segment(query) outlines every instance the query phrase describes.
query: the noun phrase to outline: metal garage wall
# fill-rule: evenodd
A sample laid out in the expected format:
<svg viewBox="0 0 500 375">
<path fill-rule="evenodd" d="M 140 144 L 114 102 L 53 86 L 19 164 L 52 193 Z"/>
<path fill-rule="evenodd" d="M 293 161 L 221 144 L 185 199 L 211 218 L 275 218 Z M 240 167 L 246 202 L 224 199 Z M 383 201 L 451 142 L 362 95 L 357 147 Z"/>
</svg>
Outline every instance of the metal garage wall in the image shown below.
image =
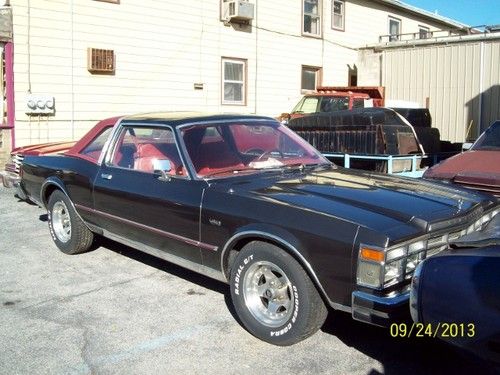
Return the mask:
<svg viewBox="0 0 500 375">
<path fill-rule="evenodd" d="M 381 67 L 382 83 L 386 88 L 386 99 L 414 101 L 425 107 L 427 99 L 433 120 L 433 125 L 439 129 L 442 139 L 454 142 L 462 142 L 467 138 L 474 138 L 494 120 L 500 118 L 500 42 L 496 40 L 478 42 L 417 46 L 384 50 Z M 468 130 L 472 120 L 472 127 Z"/>
</svg>

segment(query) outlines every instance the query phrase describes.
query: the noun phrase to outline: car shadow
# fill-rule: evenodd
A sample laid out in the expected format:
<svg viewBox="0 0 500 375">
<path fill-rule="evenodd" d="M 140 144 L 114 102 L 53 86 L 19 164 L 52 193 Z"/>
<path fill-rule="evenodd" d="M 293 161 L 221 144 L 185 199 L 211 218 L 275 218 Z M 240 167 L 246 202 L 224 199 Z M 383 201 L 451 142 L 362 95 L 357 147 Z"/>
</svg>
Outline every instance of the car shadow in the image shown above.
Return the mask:
<svg viewBox="0 0 500 375">
<path fill-rule="evenodd" d="M 491 375 L 496 373 L 491 365 L 480 359 L 462 351 L 436 338 L 426 337 L 391 337 L 391 329 L 374 326 L 353 320 L 350 314 L 339 311 L 331 311 L 321 330 L 326 333 L 334 335 L 346 345 L 353 348 L 378 361 L 383 365 L 385 375 L 405 373 L 406 375 L 415 374 L 441 374 L 445 373 L 460 374 L 478 373 Z M 368 374 L 373 375 L 382 374 L 373 368 Z M 401 324 L 406 324 L 409 332 L 411 322 Z M 394 329 L 393 334 L 397 334 Z"/>
<path fill-rule="evenodd" d="M 480 373 L 486 375 L 495 374 L 483 361 L 459 351 L 437 339 L 427 338 L 403 338 L 391 337 L 389 328 L 382 328 L 359 322 L 352 319 L 351 315 L 343 312 L 330 310 L 328 317 L 321 329 L 325 333 L 335 336 L 347 346 L 351 347 L 380 362 L 384 368 L 383 374 L 387 375 L 404 373 L 408 375 L 414 374 L 471 373 Z M 103 247 L 116 253 L 160 270 L 223 295 L 228 310 L 236 321 L 243 327 L 242 323 L 236 313 L 232 304 L 229 287 L 224 283 L 186 269 L 182 267 L 127 246 L 105 238 L 101 238 L 94 244 L 94 248 Z M 379 371 L 373 369 L 366 374 L 373 375 L 380 375 Z"/>
<path fill-rule="evenodd" d="M 102 247 L 124 256 L 152 267 L 180 278 L 186 281 L 197 284 L 212 291 L 222 294 L 228 310 L 234 319 L 241 325 L 242 324 L 234 309 L 231 299 L 229 287 L 224 283 L 187 269 L 159 258 L 122 244 L 100 236 L 94 243 L 90 251 Z"/>
<path fill-rule="evenodd" d="M 93 246 L 94 249 L 101 246 L 114 252 L 157 269 L 204 287 L 208 289 L 222 294 L 229 293 L 227 285 L 219 281 L 192 271 L 154 256 L 148 254 L 109 239 L 104 238 L 100 238 Z"/>
</svg>

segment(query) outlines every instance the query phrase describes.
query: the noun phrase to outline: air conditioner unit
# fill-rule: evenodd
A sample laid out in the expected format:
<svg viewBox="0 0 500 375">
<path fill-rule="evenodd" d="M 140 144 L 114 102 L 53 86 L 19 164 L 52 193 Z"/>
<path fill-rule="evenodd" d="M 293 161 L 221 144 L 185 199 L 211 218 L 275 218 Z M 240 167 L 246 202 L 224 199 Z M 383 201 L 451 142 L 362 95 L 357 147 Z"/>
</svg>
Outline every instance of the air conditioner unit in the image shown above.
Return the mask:
<svg viewBox="0 0 500 375">
<path fill-rule="evenodd" d="M 237 21 L 251 21 L 254 17 L 254 5 L 247 0 L 227 0 L 223 2 L 223 13 L 222 15 L 224 20 Z"/>
</svg>

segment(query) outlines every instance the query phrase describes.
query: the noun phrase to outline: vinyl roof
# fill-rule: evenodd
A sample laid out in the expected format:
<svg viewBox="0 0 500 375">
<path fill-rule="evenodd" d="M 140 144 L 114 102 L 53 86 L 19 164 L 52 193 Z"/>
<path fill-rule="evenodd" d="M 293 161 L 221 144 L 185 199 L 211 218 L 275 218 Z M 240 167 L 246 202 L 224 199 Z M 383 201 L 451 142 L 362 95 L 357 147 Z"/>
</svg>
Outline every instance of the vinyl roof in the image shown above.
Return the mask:
<svg viewBox="0 0 500 375">
<path fill-rule="evenodd" d="M 274 119 L 269 117 L 244 114 L 219 114 L 199 112 L 156 112 L 152 113 L 146 113 L 127 116 L 123 117 L 123 121 L 128 122 L 152 122 L 168 124 L 174 126 L 192 123 L 228 121 L 260 121 L 264 120 L 269 121 L 277 121 Z"/>
</svg>

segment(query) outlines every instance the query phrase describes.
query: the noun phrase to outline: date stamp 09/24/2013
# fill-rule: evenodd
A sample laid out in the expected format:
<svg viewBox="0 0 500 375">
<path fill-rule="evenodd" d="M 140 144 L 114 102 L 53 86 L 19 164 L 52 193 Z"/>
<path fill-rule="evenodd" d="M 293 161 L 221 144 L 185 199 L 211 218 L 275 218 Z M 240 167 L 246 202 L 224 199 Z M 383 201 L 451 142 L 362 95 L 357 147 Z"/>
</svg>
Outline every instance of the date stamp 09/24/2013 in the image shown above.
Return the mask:
<svg viewBox="0 0 500 375">
<path fill-rule="evenodd" d="M 414 337 L 421 338 L 427 337 L 438 338 L 473 338 L 476 333 L 474 323 L 453 323 L 441 322 L 433 324 L 415 323 L 416 322 L 410 324 L 406 323 L 392 323 L 390 326 L 390 333 L 391 337 L 408 338 Z"/>
</svg>

